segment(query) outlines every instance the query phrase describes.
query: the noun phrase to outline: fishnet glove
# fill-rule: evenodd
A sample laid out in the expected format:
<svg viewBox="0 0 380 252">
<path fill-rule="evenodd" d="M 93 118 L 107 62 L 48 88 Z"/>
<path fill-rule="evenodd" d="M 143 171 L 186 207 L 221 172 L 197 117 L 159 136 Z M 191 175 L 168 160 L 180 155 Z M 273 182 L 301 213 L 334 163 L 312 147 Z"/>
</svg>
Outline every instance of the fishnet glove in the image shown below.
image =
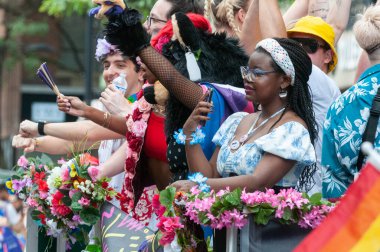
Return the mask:
<svg viewBox="0 0 380 252">
<path fill-rule="evenodd" d="M 167 90 L 179 100 L 189 109 L 194 109 L 198 103 L 203 93 L 201 87 L 180 74 L 168 60 L 157 52 L 150 46 L 145 48 L 138 53 L 141 59 L 147 66 L 150 70 L 160 81 L 164 85 Z"/>
</svg>

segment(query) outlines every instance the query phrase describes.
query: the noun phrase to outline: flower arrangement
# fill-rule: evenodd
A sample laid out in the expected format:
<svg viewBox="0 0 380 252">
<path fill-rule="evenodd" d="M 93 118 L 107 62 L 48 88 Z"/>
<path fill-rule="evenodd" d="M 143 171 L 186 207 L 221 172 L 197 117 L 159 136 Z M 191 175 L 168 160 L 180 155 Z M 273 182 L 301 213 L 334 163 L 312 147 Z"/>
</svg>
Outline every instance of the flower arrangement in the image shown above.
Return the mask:
<svg viewBox="0 0 380 252">
<path fill-rule="evenodd" d="M 228 228 L 233 227 L 241 229 L 248 223 L 248 215 L 252 213 L 254 222 L 257 224 L 266 225 L 271 220 L 275 219 L 285 225 L 297 223 L 301 228 L 316 228 L 321 222 L 334 207 L 333 203 L 323 200 L 320 193 L 309 196 L 305 193 L 301 193 L 293 189 L 283 189 L 277 194 L 272 188 L 265 191 L 257 191 L 250 193 L 238 188 L 232 191 L 228 188 L 217 192 L 200 190 L 198 186 L 194 186 L 188 193 L 180 192 L 175 193 L 175 188 L 170 187 L 160 192 L 160 195 L 155 195 L 154 208 L 159 219 L 158 227 L 161 233 L 160 240 L 160 244 L 164 246 L 173 246 L 173 244 L 179 244 L 184 249 L 189 243 L 189 236 L 185 235 L 187 231 L 184 223 L 191 221 L 197 224 L 217 229 Z M 190 235 L 190 241 L 193 239 Z"/>
<path fill-rule="evenodd" d="M 54 166 L 52 160 L 45 155 L 35 158 L 28 158 L 21 156 L 17 163 L 17 167 L 16 174 L 11 177 L 6 183 L 8 189 L 18 195 L 32 210 L 31 214 L 33 219 L 37 221 L 38 225 L 45 228 L 47 235 L 56 237 L 60 234 L 66 235 L 67 246 L 70 247 L 77 241 L 87 242 L 89 227 L 95 224 L 100 218 L 99 208 L 106 199 L 110 201 L 113 197 L 118 196 L 116 191 L 108 185 L 109 179 L 107 178 L 97 179 L 98 171 L 98 161 L 88 153 L 77 155 L 68 161 L 60 160 L 60 166 Z"/>
<path fill-rule="evenodd" d="M 185 201 L 186 195 L 182 192 L 176 192 L 175 187 L 169 187 L 154 196 L 152 204 L 159 221 L 157 225 L 159 231 L 158 234 L 159 244 L 164 247 L 164 251 L 185 251 L 189 252 L 194 251 L 207 251 L 208 244 L 204 240 L 203 231 L 200 225 L 194 223 L 187 217 L 184 214 L 186 202 Z"/>
</svg>

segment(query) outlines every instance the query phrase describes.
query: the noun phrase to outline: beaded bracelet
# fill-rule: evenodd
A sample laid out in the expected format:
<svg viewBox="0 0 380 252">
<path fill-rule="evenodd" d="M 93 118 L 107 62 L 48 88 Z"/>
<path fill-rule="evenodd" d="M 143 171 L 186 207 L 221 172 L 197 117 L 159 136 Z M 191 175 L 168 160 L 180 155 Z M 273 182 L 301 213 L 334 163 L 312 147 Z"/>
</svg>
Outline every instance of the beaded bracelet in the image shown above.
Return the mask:
<svg viewBox="0 0 380 252">
<path fill-rule="evenodd" d="M 202 173 L 198 172 L 197 172 L 188 176 L 188 178 L 189 180 L 194 182 L 198 184 L 198 189 L 202 191 L 203 192 L 210 192 L 210 186 L 206 184 L 206 181 L 209 179 L 206 177 L 204 177 Z"/>
<path fill-rule="evenodd" d="M 205 134 L 203 132 L 200 128 L 198 128 L 192 133 L 190 138 L 186 138 L 186 136 L 183 132 L 183 130 L 182 128 L 177 131 L 176 130 L 173 136 L 177 143 L 178 144 L 186 145 L 185 144 L 187 140 L 190 140 L 190 145 L 202 144 L 203 143 L 205 138 Z"/>
</svg>

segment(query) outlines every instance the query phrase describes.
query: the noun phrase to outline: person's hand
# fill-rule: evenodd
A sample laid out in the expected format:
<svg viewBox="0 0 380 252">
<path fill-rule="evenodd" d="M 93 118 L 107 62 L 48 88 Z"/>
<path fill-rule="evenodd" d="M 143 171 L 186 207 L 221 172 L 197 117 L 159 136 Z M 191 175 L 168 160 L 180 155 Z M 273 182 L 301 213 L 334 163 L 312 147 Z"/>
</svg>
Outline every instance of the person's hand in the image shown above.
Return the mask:
<svg viewBox="0 0 380 252">
<path fill-rule="evenodd" d="M 164 104 L 165 106 L 168 100 L 170 95 L 168 90 L 159 82 L 156 82 L 154 85 L 154 89 L 155 99 L 157 103 L 158 104 L 163 106 Z"/>
<path fill-rule="evenodd" d="M 82 117 L 85 115 L 84 111 L 88 106 L 77 97 L 68 96 L 64 96 L 62 97 L 58 97 L 57 100 L 58 109 L 61 111 L 62 111 L 73 116 Z"/>
<path fill-rule="evenodd" d="M 30 138 L 38 136 L 38 123 L 29 120 L 25 120 L 20 123 L 19 133 L 22 137 L 26 137 Z"/>
<path fill-rule="evenodd" d="M 13 137 L 12 142 L 12 146 L 15 148 L 23 148 L 26 153 L 35 151 L 36 145 L 36 140 L 33 138 L 27 138 L 21 136 L 21 135 L 17 135 Z"/>
<path fill-rule="evenodd" d="M 212 112 L 212 103 L 206 102 L 204 101 L 208 94 L 207 91 L 201 98 L 201 100 L 195 108 L 192 113 L 188 118 L 183 127 L 183 131 L 185 135 L 188 135 L 196 130 L 201 121 L 205 120 L 206 121 L 211 119 L 206 115 L 211 112 Z"/>
<path fill-rule="evenodd" d="M 179 180 L 169 185 L 176 188 L 176 191 L 182 191 L 186 192 L 190 191 L 191 188 L 197 185 L 195 182 L 188 180 Z"/>
<path fill-rule="evenodd" d="M 111 114 L 118 115 L 126 116 L 128 114 L 132 112 L 132 106 L 124 96 L 122 92 L 115 87 L 115 85 L 111 84 L 101 93 L 101 97 L 99 99 L 105 107 Z"/>
</svg>

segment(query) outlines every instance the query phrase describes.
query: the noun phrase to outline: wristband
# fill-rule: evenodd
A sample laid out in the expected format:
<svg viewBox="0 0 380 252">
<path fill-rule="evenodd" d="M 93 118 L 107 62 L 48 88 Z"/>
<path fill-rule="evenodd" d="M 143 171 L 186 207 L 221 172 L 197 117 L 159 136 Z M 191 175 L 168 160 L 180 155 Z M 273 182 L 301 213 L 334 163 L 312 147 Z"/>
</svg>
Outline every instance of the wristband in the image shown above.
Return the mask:
<svg viewBox="0 0 380 252">
<path fill-rule="evenodd" d="M 197 172 L 193 174 L 188 176 L 188 178 L 189 180 L 194 182 L 197 183 L 198 187 L 198 189 L 202 191 L 203 192 L 210 192 L 210 186 L 205 182 L 209 179 L 206 177 L 204 177 L 202 173 L 198 172 Z"/>
<path fill-rule="evenodd" d="M 39 135 L 43 136 L 45 135 L 44 131 L 44 127 L 46 123 L 46 121 L 39 121 L 38 124 L 38 131 Z"/>
</svg>

